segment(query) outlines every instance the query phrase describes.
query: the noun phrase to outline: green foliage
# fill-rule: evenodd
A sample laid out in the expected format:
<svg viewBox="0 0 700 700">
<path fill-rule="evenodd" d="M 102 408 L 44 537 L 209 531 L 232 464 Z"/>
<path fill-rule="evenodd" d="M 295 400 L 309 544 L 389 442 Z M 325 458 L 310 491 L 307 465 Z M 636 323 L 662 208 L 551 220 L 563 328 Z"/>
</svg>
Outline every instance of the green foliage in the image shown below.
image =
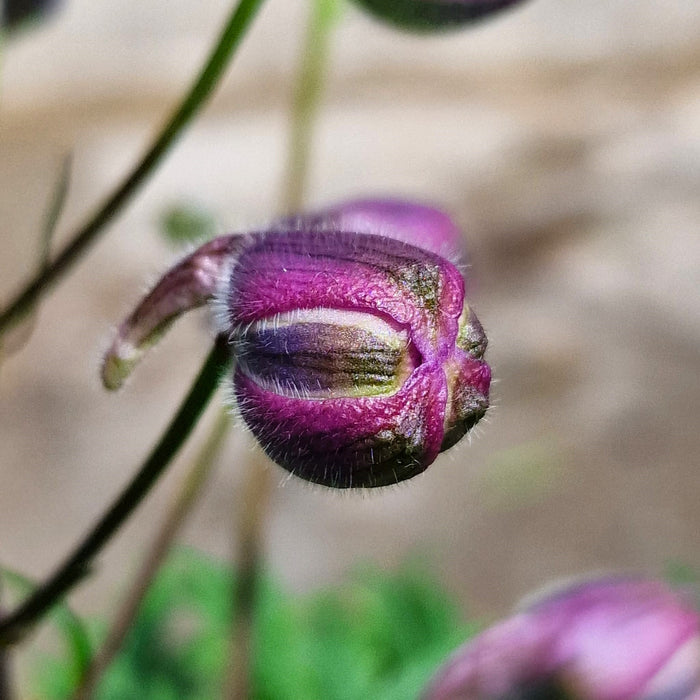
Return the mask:
<svg viewBox="0 0 700 700">
<path fill-rule="evenodd" d="M 60 691 L 56 697 L 66 697 L 77 684 L 88 667 L 92 656 L 92 649 L 89 634 L 82 621 L 66 604 L 62 603 L 55 606 L 50 613 L 50 618 L 58 631 L 64 643 L 65 651 L 65 657 L 59 662 L 53 659 L 46 659 L 45 673 L 54 673 L 54 692 Z M 19 573 L 4 567 L 0 570 L 0 578 L 11 588 L 25 596 L 29 595 L 37 587 L 31 580 Z"/>
<path fill-rule="evenodd" d="M 197 243 L 213 238 L 217 230 L 216 220 L 211 213 L 199 205 L 184 203 L 180 203 L 172 205 L 162 212 L 160 219 L 160 231 L 168 243 L 178 247 L 186 244 Z"/>
<path fill-rule="evenodd" d="M 298 700 L 303 698 L 401 700 L 417 696 L 437 665 L 475 629 L 460 623 L 457 608 L 420 568 L 413 566 L 389 574 L 370 569 L 359 572 L 344 586 L 307 596 L 290 595 L 269 579 L 262 583 L 254 640 L 254 697 L 258 700 Z M 203 700 L 220 696 L 228 656 L 233 576 L 224 566 L 188 549 L 173 556 L 153 583 L 122 653 L 105 676 L 97 700 L 113 700 L 134 697 L 150 700 Z M 70 695 L 59 662 L 43 660 L 37 672 L 38 694 L 48 700 L 62 700 Z"/>
</svg>

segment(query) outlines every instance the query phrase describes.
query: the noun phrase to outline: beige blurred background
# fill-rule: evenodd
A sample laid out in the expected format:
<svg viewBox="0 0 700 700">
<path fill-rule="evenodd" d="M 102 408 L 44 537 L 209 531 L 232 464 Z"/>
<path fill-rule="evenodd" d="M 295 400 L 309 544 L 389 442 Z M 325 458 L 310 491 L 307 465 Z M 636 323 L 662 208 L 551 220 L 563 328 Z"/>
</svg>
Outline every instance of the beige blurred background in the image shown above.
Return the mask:
<svg viewBox="0 0 700 700">
<path fill-rule="evenodd" d="M 370 193 L 404 195 L 442 204 L 461 223 L 472 264 L 471 298 L 490 337 L 494 407 L 473 435 L 411 482 L 372 494 L 336 494 L 290 479 L 272 466 L 275 485 L 264 547 L 270 570 L 293 589 L 303 591 L 339 580 L 360 561 L 393 568 L 412 553 L 425 554 L 448 589 L 476 616 L 500 615 L 524 593 L 554 578 L 614 567 L 660 574 L 671 560 L 700 566 L 699 464 L 700 348 L 700 4 L 695 0 L 533 0 L 470 31 L 430 38 L 397 33 L 348 7 L 334 37 L 331 68 L 313 151 L 309 200 L 314 205 Z M 96 370 L 112 326 L 176 255 L 157 233 L 162 210 L 177 201 L 192 201 L 214 212 L 223 232 L 263 223 L 276 213 L 281 192 L 292 78 L 309 3 L 298 0 L 268 0 L 215 99 L 145 188 L 69 278 L 45 302 L 30 344 L 0 367 L 0 561 L 38 578 L 46 575 L 124 485 L 169 418 L 209 347 L 210 326 L 205 312 L 182 321 L 116 397 L 101 390 Z M 42 217 L 64 153 L 74 152 L 72 189 L 57 240 L 83 218 L 133 163 L 191 80 L 231 5 L 225 0 L 69 0 L 53 20 L 3 45 L 0 103 L 0 295 L 6 299 L 32 269 Z M 201 425 L 191 446 L 103 555 L 96 574 L 70 597 L 78 610 L 106 615 L 127 580 L 206 427 Z M 239 434 L 230 439 L 225 458 L 181 538 L 219 557 L 230 556 L 234 515 L 240 508 L 241 466 L 250 450 Z"/>
</svg>

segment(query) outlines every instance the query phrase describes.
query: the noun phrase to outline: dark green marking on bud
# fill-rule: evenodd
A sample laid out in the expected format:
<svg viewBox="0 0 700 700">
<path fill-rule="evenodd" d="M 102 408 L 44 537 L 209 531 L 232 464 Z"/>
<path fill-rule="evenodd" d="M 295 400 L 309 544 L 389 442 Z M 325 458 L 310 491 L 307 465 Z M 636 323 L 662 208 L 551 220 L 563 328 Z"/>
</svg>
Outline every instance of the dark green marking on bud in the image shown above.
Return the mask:
<svg viewBox="0 0 700 700">
<path fill-rule="evenodd" d="M 413 296 L 417 305 L 425 309 L 433 316 L 438 312 L 442 287 L 442 280 L 440 268 L 436 265 L 426 263 L 421 261 L 420 263 L 406 264 L 401 265 L 394 269 L 387 269 L 388 274 L 404 289 Z"/>
<path fill-rule="evenodd" d="M 482 358 L 487 348 L 487 338 L 483 328 L 479 320 L 469 306 L 465 303 L 463 312 L 460 318 L 456 345 L 474 358 Z"/>
</svg>

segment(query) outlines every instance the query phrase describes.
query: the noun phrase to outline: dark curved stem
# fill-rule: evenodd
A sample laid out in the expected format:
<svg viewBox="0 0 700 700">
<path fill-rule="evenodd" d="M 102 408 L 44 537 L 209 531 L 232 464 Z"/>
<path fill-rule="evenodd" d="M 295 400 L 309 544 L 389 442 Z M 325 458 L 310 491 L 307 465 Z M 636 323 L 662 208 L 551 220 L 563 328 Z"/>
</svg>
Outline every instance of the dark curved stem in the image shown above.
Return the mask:
<svg viewBox="0 0 700 700">
<path fill-rule="evenodd" d="M 251 22 L 264 0 L 241 0 L 227 21 L 217 43 L 200 73 L 184 100 L 172 115 L 143 157 L 133 170 L 84 225 L 76 230 L 65 248 L 24 287 L 0 314 L 0 334 L 30 310 L 37 300 L 60 279 L 95 240 L 103 228 L 122 208 L 145 180 L 155 169 L 177 138 L 204 104 L 213 91 Z"/>
<path fill-rule="evenodd" d="M 15 611 L 0 620 L 0 645 L 13 643 L 19 640 L 24 632 L 36 621 L 88 572 L 90 562 L 139 504 L 185 442 L 217 387 L 220 379 L 230 361 L 230 349 L 225 338 L 220 336 L 182 404 L 158 443 L 130 483 L 75 550 L 46 582 L 42 585 Z"/>
</svg>

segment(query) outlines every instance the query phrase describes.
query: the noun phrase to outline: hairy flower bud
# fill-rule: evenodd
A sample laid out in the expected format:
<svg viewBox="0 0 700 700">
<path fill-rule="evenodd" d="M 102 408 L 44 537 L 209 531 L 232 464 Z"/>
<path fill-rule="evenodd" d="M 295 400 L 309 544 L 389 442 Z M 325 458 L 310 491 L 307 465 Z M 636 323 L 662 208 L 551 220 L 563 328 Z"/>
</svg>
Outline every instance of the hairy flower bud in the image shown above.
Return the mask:
<svg viewBox="0 0 700 700">
<path fill-rule="evenodd" d="M 121 327 L 103 365 L 103 378 L 107 387 L 116 389 L 141 355 L 176 315 L 216 295 L 222 331 L 229 338 L 236 363 L 232 387 L 240 414 L 269 456 L 285 469 L 309 481 L 340 488 L 381 486 L 409 478 L 429 467 L 439 453 L 455 444 L 486 413 L 491 371 L 483 359 L 487 337 L 465 298 L 465 280 L 455 265 L 435 251 L 454 250 L 459 236 L 448 216 L 428 207 L 388 200 L 361 200 L 321 212 L 278 222 L 270 231 L 218 238 L 199 249 L 166 274 Z M 420 240 L 425 247 L 412 246 L 406 239 Z"/>
<path fill-rule="evenodd" d="M 434 31 L 456 29 L 468 23 L 484 18 L 519 2 L 521 0 L 356 0 L 357 3 L 379 17 L 403 28 L 420 31 Z"/>
<path fill-rule="evenodd" d="M 700 697 L 700 614 L 690 603 L 661 582 L 622 577 L 599 579 L 576 585 L 544 598 L 507 620 L 489 629 L 459 649 L 435 677 L 424 696 L 425 700 L 497 700 L 509 698 L 591 700 L 682 700 Z"/>
</svg>

